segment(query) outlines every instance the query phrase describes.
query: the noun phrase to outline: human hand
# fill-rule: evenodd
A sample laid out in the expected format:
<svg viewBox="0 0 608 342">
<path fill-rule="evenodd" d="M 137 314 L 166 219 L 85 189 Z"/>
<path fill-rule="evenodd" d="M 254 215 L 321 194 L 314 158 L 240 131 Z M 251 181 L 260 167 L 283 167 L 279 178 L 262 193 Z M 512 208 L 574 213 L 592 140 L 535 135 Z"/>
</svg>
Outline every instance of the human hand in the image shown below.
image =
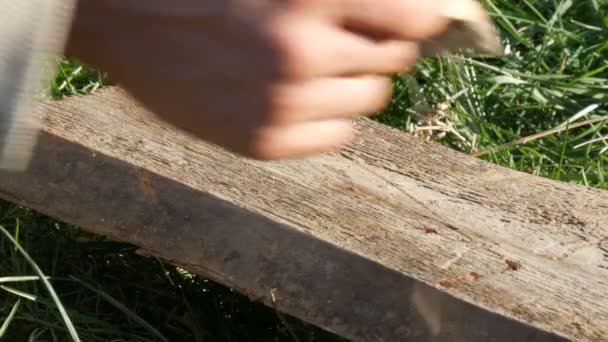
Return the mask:
<svg viewBox="0 0 608 342">
<path fill-rule="evenodd" d="M 170 0 L 81 0 L 66 50 L 67 54 L 108 72 L 111 78 L 127 90 L 153 113 L 164 120 L 205 140 L 246 156 L 261 159 L 291 158 L 334 150 L 351 140 L 351 119 L 357 116 L 374 114 L 385 106 L 391 95 L 390 73 L 402 72 L 417 61 L 419 42 L 445 30 L 447 22 L 439 16 L 438 1 L 414 0 Z"/>
</svg>

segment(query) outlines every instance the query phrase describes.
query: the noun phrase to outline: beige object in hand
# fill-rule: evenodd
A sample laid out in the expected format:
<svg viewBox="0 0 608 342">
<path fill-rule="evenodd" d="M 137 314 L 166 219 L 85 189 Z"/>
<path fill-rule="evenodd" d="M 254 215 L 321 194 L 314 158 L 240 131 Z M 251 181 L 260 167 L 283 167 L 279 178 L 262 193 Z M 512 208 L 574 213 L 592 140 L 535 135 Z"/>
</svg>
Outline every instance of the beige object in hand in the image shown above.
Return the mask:
<svg viewBox="0 0 608 342">
<path fill-rule="evenodd" d="M 445 33 L 430 41 L 425 42 L 421 48 L 421 55 L 425 57 L 450 55 L 460 49 L 473 51 L 478 54 L 492 56 L 500 56 L 504 54 L 504 50 L 501 41 L 500 36 L 492 20 L 483 7 L 477 0 L 442 0 L 445 4 L 442 11 L 444 16 L 448 17 L 450 21 L 448 29 Z"/>
</svg>

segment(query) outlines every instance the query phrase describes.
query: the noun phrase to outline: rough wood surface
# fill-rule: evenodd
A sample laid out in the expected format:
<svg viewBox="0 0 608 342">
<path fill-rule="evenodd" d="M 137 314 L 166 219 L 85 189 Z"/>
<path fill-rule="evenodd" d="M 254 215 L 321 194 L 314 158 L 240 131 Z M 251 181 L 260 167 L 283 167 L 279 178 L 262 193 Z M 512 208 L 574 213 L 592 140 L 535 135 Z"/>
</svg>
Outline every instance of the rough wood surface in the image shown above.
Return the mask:
<svg viewBox="0 0 608 342">
<path fill-rule="evenodd" d="M 367 120 L 359 121 L 356 141 L 341 152 L 298 161 L 262 162 L 243 159 L 158 124 L 120 90 L 111 87 L 94 95 L 45 104 L 43 133 L 32 167 L 27 173 L 0 173 L 0 196 L 98 233 L 139 245 L 142 249 L 238 289 L 252 297 L 276 308 L 356 341 L 608 341 L 608 192 L 550 181 L 485 163 L 432 143 L 423 143 L 403 133 Z"/>
</svg>

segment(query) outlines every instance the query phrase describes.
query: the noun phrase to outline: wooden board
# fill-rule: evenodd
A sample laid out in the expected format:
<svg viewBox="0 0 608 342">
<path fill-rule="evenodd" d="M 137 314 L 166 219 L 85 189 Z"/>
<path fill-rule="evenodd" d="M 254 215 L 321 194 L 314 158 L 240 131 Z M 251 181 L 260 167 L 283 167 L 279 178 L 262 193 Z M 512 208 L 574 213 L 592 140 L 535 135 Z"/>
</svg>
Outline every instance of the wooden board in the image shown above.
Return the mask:
<svg viewBox="0 0 608 342">
<path fill-rule="evenodd" d="M 144 254 L 153 254 L 225 284 L 263 302 L 285 312 L 356 341 L 608 341 L 608 192 L 537 178 L 480 161 L 433 143 L 424 143 L 401 132 L 364 119 L 357 122 L 357 139 L 341 152 L 300 160 L 265 162 L 244 159 L 159 124 L 118 88 L 109 88 L 93 95 L 44 104 L 43 132 L 33 165 L 27 173 L 0 173 L 0 196 L 111 238 L 138 244 Z"/>
</svg>

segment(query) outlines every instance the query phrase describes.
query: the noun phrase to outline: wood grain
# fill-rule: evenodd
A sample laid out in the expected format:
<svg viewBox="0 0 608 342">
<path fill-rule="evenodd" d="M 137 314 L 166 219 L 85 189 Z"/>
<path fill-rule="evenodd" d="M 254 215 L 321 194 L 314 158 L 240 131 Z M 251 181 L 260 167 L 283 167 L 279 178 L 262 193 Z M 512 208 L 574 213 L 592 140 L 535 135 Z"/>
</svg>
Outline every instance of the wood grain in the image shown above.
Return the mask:
<svg viewBox="0 0 608 342">
<path fill-rule="evenodd" d="M 155 255 L 221 282 L 271 306 L 273 293 L 278 309 L 355 341 L 602 341 L 608 340 L 608 192 L 555 182 L 494 166 L 433 143 L 423 143 L 401 132 L 367 120 L 358 120 L 356 140 L 341 152 L 300 160 L 265 162 L 244 159 L 176 131 L 154 120 L 118 88 L 108 88 L 95 95 L 45 103 L 43 132 L 32 166 L 27 173 L 0 173 L 0 196 L 101 234 L 141 246 L 143 254 Z"/>
</svg>

